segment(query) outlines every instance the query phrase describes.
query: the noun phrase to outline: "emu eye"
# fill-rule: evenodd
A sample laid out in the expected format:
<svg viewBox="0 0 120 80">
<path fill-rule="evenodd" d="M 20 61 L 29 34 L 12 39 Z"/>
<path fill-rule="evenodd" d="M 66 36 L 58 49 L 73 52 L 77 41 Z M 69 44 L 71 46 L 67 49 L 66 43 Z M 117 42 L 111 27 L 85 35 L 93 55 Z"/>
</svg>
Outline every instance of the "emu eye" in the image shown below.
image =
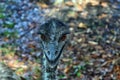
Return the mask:
<svg viewBox="0 0 120 80">
<path fill-rule="evenodd" d="M 47 37 L 43 34 L 41 34 L 41 39 L 44 41 L 48 40 L 47 39 Z"/>
<path fill-rule="evenodd" d="M 59 40 L 60 41 L 58 42 L 63 41 L 66 39 L 66 35 L 65 34 L 61 36 Z"/>
</svg>

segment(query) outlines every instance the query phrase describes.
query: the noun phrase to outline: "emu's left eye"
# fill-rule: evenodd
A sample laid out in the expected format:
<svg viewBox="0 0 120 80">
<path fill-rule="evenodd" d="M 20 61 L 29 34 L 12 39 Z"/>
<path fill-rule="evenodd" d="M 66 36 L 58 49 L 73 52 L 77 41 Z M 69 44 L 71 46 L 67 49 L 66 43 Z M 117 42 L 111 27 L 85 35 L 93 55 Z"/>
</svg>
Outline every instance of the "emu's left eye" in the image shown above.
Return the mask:
<svg viewBox="0 0 120 80">
<path fill-rule="evenodd" d="M 64 41 L 65 40 L 67 36 L 65 34 L 63 35 L 59 38 L 59 42 L 62 41 Z"/>
<path fill-rule="evenodd" d="M 47 39 L 47 37 L 43 34 L 41 34 L 41 39 L 44 41 L 48 40 Z"/>
</svg>

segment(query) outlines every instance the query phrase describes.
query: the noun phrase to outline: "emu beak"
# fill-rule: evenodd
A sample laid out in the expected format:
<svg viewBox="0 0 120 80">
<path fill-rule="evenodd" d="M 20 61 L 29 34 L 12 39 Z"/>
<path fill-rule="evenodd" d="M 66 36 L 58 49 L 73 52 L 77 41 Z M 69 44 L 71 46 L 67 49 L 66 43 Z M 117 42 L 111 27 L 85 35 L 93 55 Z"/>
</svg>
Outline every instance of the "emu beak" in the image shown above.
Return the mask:
<svg viewBox="0 0 120 80">
<path fill-rule="evenodd" d="M 46 53 L 45 51 L 45 56 L 49 65 L 49 66 L 53 68 L 54 67 L 58 64 L 59 59 L 62 53 L 62 51 L 64 47 L 64 44 L 62 47 L 59 52 L 57 49 L 56 51 L 56 47 L 54 43 L 50 43 L 48 47 L 49 47 L 48 51 Z"/>
<path fill-rule="evenodd" d="M 51 66 L 55 66 L 60 56 L 61 55 L 57 53 L 59 52 L 57 51 L 54 43 L 50 43 L 48 47 L 48 49 L 46 53 L 45 52 L 45 56 L 47 60 L 50 65 Z"/>
</svg>

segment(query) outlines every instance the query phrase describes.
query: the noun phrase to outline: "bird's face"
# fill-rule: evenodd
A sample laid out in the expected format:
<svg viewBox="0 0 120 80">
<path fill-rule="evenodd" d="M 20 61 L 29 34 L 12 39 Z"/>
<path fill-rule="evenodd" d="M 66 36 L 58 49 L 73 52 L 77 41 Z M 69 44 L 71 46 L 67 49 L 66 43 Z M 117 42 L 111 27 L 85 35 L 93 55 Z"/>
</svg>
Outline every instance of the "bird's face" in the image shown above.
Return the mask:
<svg viewBox="0 0 120 80">
<path fill-rule="evenodd" d="M 42 34 L 43 35 L 40 35 L 42 42 L 42 48 L 44 49 L 42 49 L 47 60 L 49 65 L 52 67 L 53 65 L 53 67 L 56 66 L 62 53 L 64 47 L 66 43 L 68 37 L 67 34 L 59 35 L 61 36 L 57 35 L 46 36 Z"/>
<path fill-rule="evenodd" d="M 42 47 L 43 52 L 47 61 L 49 65 L 49 66 L 53 68 L 54 67 L 58 64 L 59 59 L 62 53 L 64 47 L 68 38 L 68 31 L 65 30 L 65 28 L 63 28 L 67 26 L 62 27 L 64 26 L 63 25 L 59 26 L 61 25 L 57 25 L 57 23 L 54 23 L 50 24 L 52 23 L 48 24 L 47 22 L 47 26 L 45 25 L 42 26 L 45 27 L 41 30 L 40 35 L 40 36 Z"/>
</svg>

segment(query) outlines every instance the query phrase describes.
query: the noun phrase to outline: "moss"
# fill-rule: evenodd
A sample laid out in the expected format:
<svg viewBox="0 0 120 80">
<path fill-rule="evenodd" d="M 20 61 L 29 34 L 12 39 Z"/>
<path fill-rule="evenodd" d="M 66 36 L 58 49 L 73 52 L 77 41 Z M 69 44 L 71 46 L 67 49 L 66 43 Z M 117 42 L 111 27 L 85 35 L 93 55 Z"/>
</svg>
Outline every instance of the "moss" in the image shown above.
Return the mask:
<svg viewBox="0 0 120 80">
<path fill-rule="evenodd" d="M 11 28 L 14 28 L 15 23 L 11 22 L 5 22 L 3 25 L 3 27 L 9 28 L 13 29 Z"/>
<path fill-rule="evenodd" d="M 4 19 L 6 17 L 4 13 L 0 13 L 0 19 Z"/>
</svg>

